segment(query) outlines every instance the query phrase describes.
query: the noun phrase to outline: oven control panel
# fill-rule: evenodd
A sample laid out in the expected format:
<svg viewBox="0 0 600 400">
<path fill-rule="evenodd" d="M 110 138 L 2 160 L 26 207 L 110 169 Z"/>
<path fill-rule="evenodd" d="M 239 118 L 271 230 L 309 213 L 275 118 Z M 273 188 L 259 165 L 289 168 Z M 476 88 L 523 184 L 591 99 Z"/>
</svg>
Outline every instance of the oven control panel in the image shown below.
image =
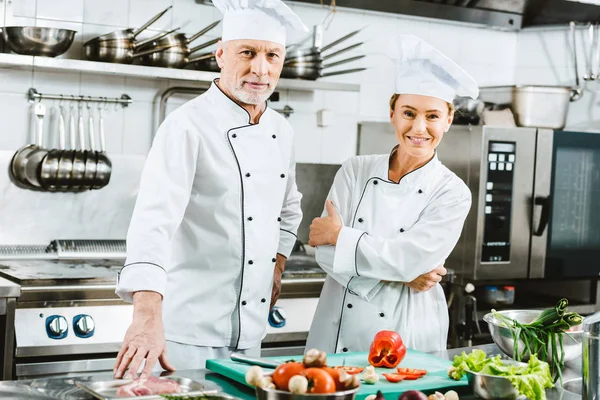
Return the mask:
<svg viewBox="0 0 600 400">
<path fill-rule="evenodd" d="M 291 298 L 289 299 L 279 299 L 276 304 L 270 312 L 267 325 L 267 334 L 275 334 L 295 332 L 308 332 L 314 316 L 319 298 Z"/>
<path fill-rule="evenodd" d="M 485 184 L 484 209 L 484 216 L 483 239 L 481 253 L 481 263 L 492 262 L 510 262 L 511 238 L 511 224 L 513 189 L 516 155 L 516 142 L 504 142 L 490 141 L 488 148 L 487 179 Z"/>
<path fill-rule="evenodd" d="M 82 349 L 91 345 L 109 345 L 109 351 L 117 351 L 133 318 L 133 305 L 111 305 L 107 306 L 36 308 L 19 309 L 15 310 L 15 332 L 17 344 L 17 353 L 39 354 L 32 349 L 65 346 L 72 350 L 74 345 L 82 345 Z"/>
</svg>

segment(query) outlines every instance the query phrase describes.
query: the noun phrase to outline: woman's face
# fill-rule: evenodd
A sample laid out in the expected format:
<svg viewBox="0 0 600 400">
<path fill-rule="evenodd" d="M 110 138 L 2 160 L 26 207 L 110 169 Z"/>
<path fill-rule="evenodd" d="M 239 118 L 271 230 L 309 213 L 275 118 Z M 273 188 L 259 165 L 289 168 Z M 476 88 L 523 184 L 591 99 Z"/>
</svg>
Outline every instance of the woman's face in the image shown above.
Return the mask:
<svg viewBox="0 0 600 400">
<path fill-rule="evenodd" d="M 448 103 L 443 100 L 433 97 L 418 95 L 408 95 L 402 94 L 397 98 L 394 109 L 390 111 L 390 119 L 395 128 L 395 132 L 400 148 L 411 156 L 419 158 L 432 156 L 435 149 L 452 123 L 453 115 L 449 113 Z"/>
</svg>

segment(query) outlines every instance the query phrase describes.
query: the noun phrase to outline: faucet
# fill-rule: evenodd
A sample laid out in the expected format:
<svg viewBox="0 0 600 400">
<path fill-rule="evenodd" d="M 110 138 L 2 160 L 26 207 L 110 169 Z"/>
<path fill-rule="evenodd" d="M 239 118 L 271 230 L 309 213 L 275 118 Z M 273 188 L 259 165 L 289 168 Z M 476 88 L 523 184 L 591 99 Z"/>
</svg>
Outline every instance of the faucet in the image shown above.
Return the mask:
<svg viewBox="0 0 600 400">
<path fill-rule="evenodd" d="M 582 353 L 582 399 L 600 399 L 600 312 L 597 312 L 583 319 L 583 338 L 582 345 L 583 349 Z"/>
</svg>

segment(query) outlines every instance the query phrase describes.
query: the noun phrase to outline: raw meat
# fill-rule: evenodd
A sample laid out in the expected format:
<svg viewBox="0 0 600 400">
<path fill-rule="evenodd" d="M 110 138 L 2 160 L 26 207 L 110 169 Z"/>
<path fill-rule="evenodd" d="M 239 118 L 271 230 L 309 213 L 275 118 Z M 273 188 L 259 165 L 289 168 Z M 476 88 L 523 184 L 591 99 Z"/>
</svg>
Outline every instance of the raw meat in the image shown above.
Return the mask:
<svg viewBox="0 0 600 400">
<path fill-rule="evenodd" d="M 144 379 L 140 378 L 135 379 L 130 383 L 119 388 L 116 394 L 119 397 L 132 397 L 152 395 L 157 395 L 178 393 L 182 392 L 180 386 L 176 381 L 169 379 L 152 376 Z"/>
</svg>

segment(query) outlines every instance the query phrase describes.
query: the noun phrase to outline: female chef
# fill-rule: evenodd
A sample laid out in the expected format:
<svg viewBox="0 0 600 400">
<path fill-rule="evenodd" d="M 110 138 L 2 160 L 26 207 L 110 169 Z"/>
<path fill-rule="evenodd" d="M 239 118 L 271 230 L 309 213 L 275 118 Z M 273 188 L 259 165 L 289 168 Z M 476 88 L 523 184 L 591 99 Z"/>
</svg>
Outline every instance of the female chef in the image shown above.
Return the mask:
<svg viewBox="0 0 600 400">
<path fill-rule="evenodd" d="M 307 348 L 317 348 L 330 352 L 367 351 L 376 333 L 381 330 L 393 330 L 399 333 L 407 347 L 423 351 L 445 350 L 449 323 L 447 306 L 443 290 L 431 272 L 441 265 L 456 245 L 471 204 L 471 194 L 464 182 L 444 166 L 437 158 L 436 149 L 453 121 L 453 99 L 457 96 L 478 97 L 476 81 L 455 63 L 416 36 L 404 35 L 394 43 L 392 55 L 396 62 L 395 92 L 390 101 L 390 117 L 398 143 L 389 154 L 351 157 L 339 170 L 330 191 L 323 216 L 312 221 L 309 244 L 316 247 L 316 260 L 328 274 L 308 337 Z M 430 290 L 418 291 L 424 281 L 429 281 Z"/>
</svg>

